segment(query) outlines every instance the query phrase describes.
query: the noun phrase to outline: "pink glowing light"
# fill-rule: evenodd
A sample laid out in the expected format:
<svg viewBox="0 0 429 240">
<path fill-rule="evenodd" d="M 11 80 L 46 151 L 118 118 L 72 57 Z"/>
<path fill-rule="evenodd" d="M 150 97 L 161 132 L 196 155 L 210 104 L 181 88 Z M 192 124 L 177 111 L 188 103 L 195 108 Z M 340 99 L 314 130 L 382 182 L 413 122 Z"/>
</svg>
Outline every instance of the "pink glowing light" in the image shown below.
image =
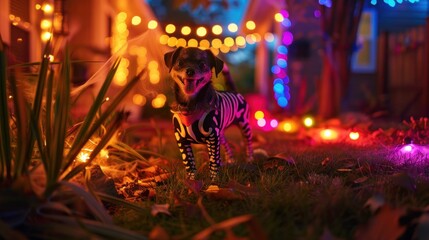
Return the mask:
<svg viewBox="0 0 429 240">
<path fill-rule="evenodd" d="M 413 144 L 408 144 L 404 146 L 400 149 L 401 152 L 406 153 L 411 153 L 415 148 Z"/>
<path fill-rule="evenodd" d="M 260 127 L 264 127 L 266 124 L 266 120 L 263 118 L 257 120 L 257 125 Z"/>
<path fill-rule="evenodd" d="M 288 31 L 284 33 L 283 36 L 282 40 L 283 44 L 288 45 L 290 45 L 293 41 L 293 34 L 290 32 Z"/>
<path fill-rule="evenodd" d="M 276 119 L 272 119 L 270 122 L 270 126 L 273 128 L 276 128 L 278 125 L 278 121 Z"/>
</svg>

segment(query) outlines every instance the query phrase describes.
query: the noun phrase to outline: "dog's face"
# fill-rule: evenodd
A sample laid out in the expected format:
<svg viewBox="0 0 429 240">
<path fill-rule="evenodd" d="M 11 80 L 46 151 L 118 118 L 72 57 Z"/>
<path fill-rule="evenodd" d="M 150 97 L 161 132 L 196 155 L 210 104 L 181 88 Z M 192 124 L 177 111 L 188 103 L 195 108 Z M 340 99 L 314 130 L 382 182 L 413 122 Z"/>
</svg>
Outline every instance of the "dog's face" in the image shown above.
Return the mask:
<svg viewBox="0 0 429 240">
<path fill-rule="evenodd" d="M 200 89 L 210 82 L 212 77 L 212 68 L 215 68 L 216 76 L 222 69 L 223 65 L 223 61 L 213 55 L 213 53 L 209 50 L 203 50 L 193 47 L 184 48 L 180 47 L 175 50 L 164 55 L 164 61 L 169 70 L 172 77 L 182 92 L 188 96 L 195 96 L 200 90 Z"/>
</svg>

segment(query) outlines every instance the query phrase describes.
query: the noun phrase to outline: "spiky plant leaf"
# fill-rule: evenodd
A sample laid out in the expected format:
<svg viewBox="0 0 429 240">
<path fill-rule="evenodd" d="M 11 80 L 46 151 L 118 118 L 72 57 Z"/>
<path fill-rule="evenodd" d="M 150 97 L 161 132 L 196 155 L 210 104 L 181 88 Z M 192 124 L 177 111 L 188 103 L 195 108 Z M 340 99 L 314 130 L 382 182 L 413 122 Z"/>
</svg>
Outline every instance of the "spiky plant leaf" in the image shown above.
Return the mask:
<svg viewBox="0 0 429 240">
<path fill-rule="evenodd" d="M 7 78 L 7 63 L 5 51 L 2 39 L 0 34 L 0 181 L 2 182 L 6 179 L 11 179 L 11 147 L 10 136 L 9 123 L 8 100 L 7 88 L 6 84 Z"/>
<path fill-rule="evenodd" d="M 129 83 L 117 94 L 106 108 L 104 112 L 94 122 L 91 126 L 89 126 L 83 134 L 78 134 L 70 150 L 65 158 L 66 167 L 69 167 L 86 143 L 91 137 L 103 124 L 111 114 L 118 107 L 121 102 L 125 97 L 131 90 L 140 79 L 143 74 L 145 70 L 138 74 L 138 75 L 131 79 Z M 85 128 L 81 127 L 80 132 Z"/>
</svg>

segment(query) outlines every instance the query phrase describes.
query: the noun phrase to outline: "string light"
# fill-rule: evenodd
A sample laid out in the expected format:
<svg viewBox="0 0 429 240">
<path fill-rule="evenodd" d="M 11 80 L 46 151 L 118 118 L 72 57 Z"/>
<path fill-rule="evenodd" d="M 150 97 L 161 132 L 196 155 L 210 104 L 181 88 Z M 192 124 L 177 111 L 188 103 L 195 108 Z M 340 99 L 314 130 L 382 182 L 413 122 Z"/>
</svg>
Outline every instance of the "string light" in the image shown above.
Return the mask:
<svg viewBox="0 0 429 240">
<path fill-rule="evenodd" d="M 207 31 L 205 27 L 198 27 L 196 32 L 199 37 L 204 37 L 207 33 Z"/>
<path fill-rule="evenodd" d="M 274 95 L 278 105 L 282 108 L 286 108 L 289 104 L 290 97 L 289 86 L 288 88 L 289 79 L 287 75 L 287 52 L 287 46 L 291 44 L 293 40 L 293 36 L 291 32 L 287 31 L 288 25 L 281 24 L 285 21 L 290 21 L 288 18 L 289 15 L 287 11 L 282 11 L 275 14 L 275 20 L 280 23 L 284 28 L 282 38 L 281 44 L 277 48 L 277 53 L 275 61 L 275 65 L 271 66 L 271 72 L 273 73 L 274 77 L 273 85 Z"/>
<path fill-rule="evenodd" d="M 136 26 L 140 24 L 141 22 L 141 17 L 137 16 L 134 16 L 131 21 L 132 25 Z"/>
<path fill-rule="evenodd" d="M 216 26 L 215 24 L 212 28 L 212 33 L 216 35 L 220 35 L 223 31 L 222 27 L 221 26 L 216 24 Z"/>
<path fill-rule="evenodd" d="M 191 32 L 191 28 L 188 26 L 183 26 L 181 30 L 181 33 L 184 35 L 189 35 Z"/>
<path fill-rule="evenodd" d="M 151 29 L 156 29 L 158 25 L 158 22 L 155 20 L 150 20 L 148 23 L 148 28 Z"/>
<path fill-rule="evenodd" d="M 232 33 L 234 33 L 238 31 L 238 27 L 237 24 L 233 23 L 229 23 L 231 24 L 228 24 L 228 30 Z"/>
</svg>

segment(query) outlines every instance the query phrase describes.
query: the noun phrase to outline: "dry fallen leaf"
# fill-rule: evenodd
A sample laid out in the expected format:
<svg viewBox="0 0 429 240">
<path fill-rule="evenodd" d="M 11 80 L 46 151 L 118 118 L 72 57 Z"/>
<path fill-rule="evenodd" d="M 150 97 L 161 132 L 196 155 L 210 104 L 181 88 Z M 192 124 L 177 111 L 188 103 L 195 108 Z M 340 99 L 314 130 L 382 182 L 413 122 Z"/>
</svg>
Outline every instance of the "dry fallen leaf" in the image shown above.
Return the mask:
<svg viewBox="0 0 429 240">
<path fill-rule="evenodd" d="M 153 204 L 151 210 L 151 214 L 154 216 L 159 215 L 157 214 L 161 213 L 168 215 L 172 215 L 171 214 L 168 209 L 169 209 L 169 204 Z"/>
<path fill-rule="evenodd" d="M 367 176 L 363 176 L 363 177 L 358 178 L 353 181 L 353 183 L 358 184 L 360 184 L 368 180 L 369 178 Z"/>
<path fill-rule="evenodd" d="M 322 166 L 326 166 L 328 163 L 332 161 L 332 159 L 328 157 L 327 157 L 323 160 L 322 160 L 321 164 Z"/>
<path fill-rule="evenodd" d="M 230 200 L 242 200 L 243 198 L 243 196 L 232 188 L 219 188 L 218 186 L 214 185 L 210 185 L 207 190 L 205 190 L 206 195 L 215 199 Z"/>
</svg>

